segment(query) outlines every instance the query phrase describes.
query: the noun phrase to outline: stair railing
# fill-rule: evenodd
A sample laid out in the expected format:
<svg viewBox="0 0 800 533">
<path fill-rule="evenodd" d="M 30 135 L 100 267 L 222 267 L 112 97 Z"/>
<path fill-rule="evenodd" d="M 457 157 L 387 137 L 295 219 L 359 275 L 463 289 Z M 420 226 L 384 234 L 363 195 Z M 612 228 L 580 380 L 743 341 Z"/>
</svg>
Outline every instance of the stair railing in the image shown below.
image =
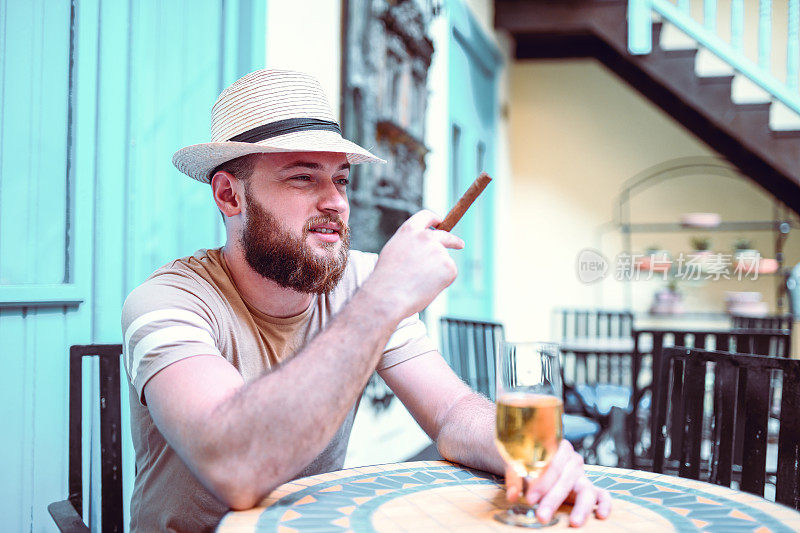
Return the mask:
<svg viewBox="0 0 800 533">
<path fill-rule="evenodd" d="M 717 0 L 703 0 L 703 23 L 694 20 L 690 14 L 691 0 L 677 0 L 677 4 L 666 0 L 628 0 L 628 46 L 630 53 L 637 55 L 649 54 L 652 50 L 652 26 L 653 14 L 657 14 L 714 54 L 796 113 L 800 114 L 800 94 L 798 90 L 798 76 L 800 69 L 800 0 L 786 0 L 788 5 L 786 82 L 779 81 L 770 71 L 772 32 L 772 0 L 759 0 L 758 33 L 758 61 L 754 62 L 745 56 L 743 51 L 744 31 L 744 0 L 731 0 L 731 39 L 728 43 L 717 34 L 716 24 Z"/>
</svg>

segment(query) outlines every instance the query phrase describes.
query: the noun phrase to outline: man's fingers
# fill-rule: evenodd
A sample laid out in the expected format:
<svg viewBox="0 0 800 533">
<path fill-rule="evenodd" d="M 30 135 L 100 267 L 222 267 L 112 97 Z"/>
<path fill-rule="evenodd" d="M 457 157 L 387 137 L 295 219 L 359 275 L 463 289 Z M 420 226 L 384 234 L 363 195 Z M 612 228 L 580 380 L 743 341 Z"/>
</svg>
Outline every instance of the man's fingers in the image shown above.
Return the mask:
<svg viewBox="0 0 800 533">
<path fill-rule="evenodd" d="M 465 245 L 464 241 L 460 238 L 452 233 L 439 230 L 433 230 L 433 234 L 438 238 L 440 243 L 447 248 L 454 249 L 463 249 Z"/>
<path fill-rule="evenodd" d="M 545 522 L 549 521 L 554 513 L 572 491 L 578 481 L 583 475 L 583 461 L 576 453 L 562 470 L 556 483 L 551 487 L 540 501 L 538 509 L 536 514 L 540 521 Z"/>
<path fill-rule="evenodd" d="M 509 466 L 506 466 L 505 481 L 507 493 L 506 494 L 507 500 L 512 503 L 517 501 L 522 492 L 523 484 L 522 478 L 518 476 L 514 469 Z"/>
<path fill-rule="evenodd" d="M 402 224 L 401 228 L 414 231 L 432 230 L 429 235 L 435 237 L 444 247 L 452 249 L 462 249 L 465 245 L 464 241 L 450 232 L 434 229 L 441 222 L 441 218 L 434 213 L 428 210 L 421 210 L 413 215 Z"/>
<path fill-rule="evenodd" d="M 538 502 L 541 497 L 550 491 L 560 477 L 562 471 L 575 454 L 571 445 L 568 441 L 562 440 L 558 450 L 551 460 L 544 472 L 535 479 L 530 482 L 526 494 L 529 504 L 533 505 Z"/>
<path fill-rule="evenodd" d="M 427 210 L 421 210 L 413 215 L 404 222 L 403 225 L 411 229 L 422 230 L 429 228 L 429 227 L 438 225 L 442 219 L 437 215 L 431 211 Z"/>
<path fill-rule="evenodd" d="M 612 499 L 608 491 L 602 489 L 598 489 L 597 508 L 595 514 L 598 518 L 603 519 L 607 518 L 611 511 Z"/>
<path fill-rule="evenodd" d="M 570 525 L 574 527 L 579 527 L 584 524 L 588 516 L 592 511 L 598 499 L 598 492 L 584 475 L 576 484 L 574 491 L 575 493 L 573 509 L 569 516 Z"/>
</svg>

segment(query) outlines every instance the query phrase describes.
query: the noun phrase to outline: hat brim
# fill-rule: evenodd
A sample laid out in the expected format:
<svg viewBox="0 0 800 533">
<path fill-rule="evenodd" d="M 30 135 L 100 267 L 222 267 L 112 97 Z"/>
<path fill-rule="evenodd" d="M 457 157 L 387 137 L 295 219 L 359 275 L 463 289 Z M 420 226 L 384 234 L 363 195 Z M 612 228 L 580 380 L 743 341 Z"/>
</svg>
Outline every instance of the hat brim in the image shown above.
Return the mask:
<svg viewBox="0 0 800 533">
<path fill-rule="evenodd" d="M 184 147 L 173 154 L 172 162 L 179 171 L 203 183 L 210 183 L 212 171 L 221 164 L 245 155 L 259 153 L 303 152 L 330 152 L 343 153 L 351 164 L 371 162 L 387 162 L 358 145 L 341 137 L 338 133 L 324 130 L 309 130 L 287 134 L 256 143 L 234 142 L 229 141 L 198 144 Z"/>
</svg>

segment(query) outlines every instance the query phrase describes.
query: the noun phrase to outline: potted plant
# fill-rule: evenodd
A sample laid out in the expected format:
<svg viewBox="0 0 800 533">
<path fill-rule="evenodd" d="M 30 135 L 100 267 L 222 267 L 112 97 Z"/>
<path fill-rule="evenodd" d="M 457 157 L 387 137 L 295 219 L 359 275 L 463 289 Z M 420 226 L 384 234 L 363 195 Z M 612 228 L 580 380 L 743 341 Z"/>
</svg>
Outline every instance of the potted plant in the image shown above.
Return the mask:
<svg viewBox="0 0 800 533">
<path fill-rule="evenodd" d="M 760 258 L 760 253 L 755 249 L 751 240 L 743 237 L 738 237 L 733 244 L 733 256 L 736 269 L 749 269 L 753 268 Z"/>
<path fill-rule="evenodd" d="M 740 237 L 734 241 L 733 246 L 735 259 L 750 258 L 756 257 L 760 255 L 757 249 L 755 249 L 751 240 L 746 238 Z"/>
<path fill-rule="evenodd" d="M 695 255 L 711 255 L 711 239 L 706 236 L 695 236 L 691 238 L 691 243 L 693 251 L 692 254 Z"/>
</svg>

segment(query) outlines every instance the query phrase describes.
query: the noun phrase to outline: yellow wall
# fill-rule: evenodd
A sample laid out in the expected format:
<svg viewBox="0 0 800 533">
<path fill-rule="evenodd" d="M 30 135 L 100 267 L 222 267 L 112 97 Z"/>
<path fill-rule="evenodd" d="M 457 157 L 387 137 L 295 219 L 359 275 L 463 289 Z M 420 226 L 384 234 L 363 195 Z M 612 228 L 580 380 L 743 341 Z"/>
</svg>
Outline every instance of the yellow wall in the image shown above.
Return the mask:
<svg viewBox="0 0 800 533">
<path fill-rule="evenodd" d="M 581 248 L 598 248 L 611 260 L 620 250 L 619 232 L 609 231 L 616 198 L 625 180 L 651 167 L 678 157 L 717 156 L 710 148 L 594 60 L 513 62 L 509 75 L 509 144 L 511 167 L 511 200 L 504 208 L 510 215 L 503 227 L 508 244 L 497 249 L 498 271 L 498 315 L 507 325 L 510 338 L 539 339 L 551 337 L 551 310 L 560 306 L 620 308 L 624 303 L 622 283 L 609 279 L 595 285 L 583 285 L 576 276 L 576 259 Z M 769 197 L 762 190 L 745 179 L 693 176 L 663 183 L 635 199 L 634 221 L 676 221 L 681 212 L 708 211 L 721 213 L 724 220 L 767 220 L 773 215 Z M 687 295 L 686 306 L 689 311 L 723 311 L 725 290 L 755 290 L 763 292 L 766 300 L 773 302 L 774 277 L 748 282 L 708 282 L 698 285 L 680 284 L 681 290 Z M 644 235 L 635 237 L 633 251 L 642 253 L 649 244 L 657 244 L 673 252 L 690 251 L 689 239 L 695 232 L 669 235 Z M 634 310 L 646 311 L 653 294 L 664 282 L 633 282 Z M 715 251 L 729 254 L 732 241 L 741 234 L 710 233 Z M 772 255 L 772 233 L 742 235 L 755 238 L 756 247 L 766 256 Z M 800 234 L 789 239 L 788 264 L 800 261 Z"/>
</svg>

